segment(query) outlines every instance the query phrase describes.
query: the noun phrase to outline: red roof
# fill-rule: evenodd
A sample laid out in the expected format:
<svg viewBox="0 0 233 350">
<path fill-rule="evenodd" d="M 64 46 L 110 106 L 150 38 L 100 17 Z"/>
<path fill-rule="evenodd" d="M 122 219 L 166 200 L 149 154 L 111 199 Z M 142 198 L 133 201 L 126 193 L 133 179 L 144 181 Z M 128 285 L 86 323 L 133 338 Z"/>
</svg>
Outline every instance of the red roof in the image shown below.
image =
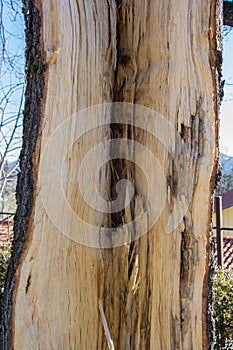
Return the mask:
<svg viewBox="0 0 233 350">
<path fill-rule="evenodd" d="M 12 238 L 13 236 L 13 224 L 14 224 L 13 220 L 9 219 L 4 219 L 6 220 L 0 221 L 0 241 L 6 241 Z"/>
<path fill-rule="evenodd" d="M 233 269 L 233 237 L 226 236 L 224 237 L 223 238 L 223 258 L 224 268 L 229 269 Z M 215 259 L 217 263 L 217 252 L 215 252 Z"/>
</svg>

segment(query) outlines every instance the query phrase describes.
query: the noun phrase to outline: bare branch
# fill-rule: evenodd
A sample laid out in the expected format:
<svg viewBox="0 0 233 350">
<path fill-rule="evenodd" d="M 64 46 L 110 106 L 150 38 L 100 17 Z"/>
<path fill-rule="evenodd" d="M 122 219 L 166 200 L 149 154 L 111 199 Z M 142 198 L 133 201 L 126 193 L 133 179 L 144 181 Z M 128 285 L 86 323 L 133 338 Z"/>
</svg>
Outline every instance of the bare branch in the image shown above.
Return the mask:
<svg viewBox="0 0 233 350">
<path fill-rule="evenodd" d="M 1 77 L 0 90 L 0 141 L 1 145 L 0 156 L 0 190 L 1 208 L 2 212 L 13 208 L 8 204 L 12 202 L 12 197 L 15 193 L 16 177 L 18 170 L 18 155 L 21 148 L 22 136 L 22 112 L 24 97 L 24 42 L 23 17 L 21 9 L 22 3 L 17 0 L 0 0 L 0 73 Z"/>
</svg>

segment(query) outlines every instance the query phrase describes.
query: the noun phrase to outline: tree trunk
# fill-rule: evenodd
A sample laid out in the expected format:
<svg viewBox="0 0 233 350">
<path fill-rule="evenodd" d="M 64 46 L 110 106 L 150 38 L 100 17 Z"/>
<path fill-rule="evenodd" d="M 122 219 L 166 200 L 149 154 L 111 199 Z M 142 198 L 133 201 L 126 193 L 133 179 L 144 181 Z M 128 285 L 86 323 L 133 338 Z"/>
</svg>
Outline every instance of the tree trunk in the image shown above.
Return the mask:
<svg viewBox="0 0 233 350">
<path fill-rule="evenodd" d="M 217 121 L 216 36 L 216 4 L 214 0 L 186 2 L 180 0 L 110 1 L 55 0 L 51 1 L 25 1 L 27 53 L 27 84 L 23 148 L 21 156 L 21 173 L 18 186 L 18 209 L 16 217 L 13 256 L 7 279 L 3 323 L 3 349 L 34 349 L 109 349 L 142 349 L 201 349 L 207 347 L 206 324 L 206 311 L 209 239 L 216 158 Z"/>
</svg>

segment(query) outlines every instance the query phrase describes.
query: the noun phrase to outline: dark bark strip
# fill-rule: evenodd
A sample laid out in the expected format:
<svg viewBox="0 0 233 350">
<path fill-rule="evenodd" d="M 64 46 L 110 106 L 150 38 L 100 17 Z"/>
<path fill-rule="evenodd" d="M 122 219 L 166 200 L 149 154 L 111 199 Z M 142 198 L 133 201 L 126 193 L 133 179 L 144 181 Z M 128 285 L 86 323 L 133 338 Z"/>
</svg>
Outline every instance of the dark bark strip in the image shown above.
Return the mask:
<svg viewBox="0 0 233 350">
<path fill-rule="evenodd" d="M 228 1 L 224 1 L 223 4 L 223 24 L 229 26 L 233 27 L 233 2 Z"/>
<path fill-rule="evenodd" d="M 16 269 L 19 263 L 26 239 L 29 225 L 29 220 L 33 209 L 34 185 L 36 176 L 33 161 L 40 123 L 42 104 L 42 99 L 44 87 L 44 80 L 45 66 L 42 58 L 40 40 L 41 24 L 40 11 L 31 0 L 25 0 L 23 10 L 25 21 L 26 50 L 25 54 L 26 58 L 26 81 L 27 83 L 25 95 L 24 127 L 23 134 L 23 144 L 20 159 L 20 167 L 21 171 L 18 178 L 17 191 L 17 211 L 15 216 L 14 229 L 14 238 L 12 250 L 12 257 L 8 269 L 1 313 L 0 344 L 0 349 L 5 350 L 10 349 L 12 337 L 11 323 L 13 308 L 13 291 L 17 282 L 16 279 Z"/>
</svg>

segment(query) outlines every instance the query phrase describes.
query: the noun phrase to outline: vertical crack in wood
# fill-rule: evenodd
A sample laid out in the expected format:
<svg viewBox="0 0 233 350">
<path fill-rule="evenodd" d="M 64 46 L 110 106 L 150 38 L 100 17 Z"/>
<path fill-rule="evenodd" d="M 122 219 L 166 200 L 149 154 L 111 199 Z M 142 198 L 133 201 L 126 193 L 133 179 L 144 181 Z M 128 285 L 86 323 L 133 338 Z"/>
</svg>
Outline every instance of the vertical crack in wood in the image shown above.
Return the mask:
<svg viewBox="0 0 233 350">
<path fill-rule="evenodd" d="M 103 259 L 104 270 L 103 287 L 103 304 L 109 305 L 105 310 L 107 319 L 111 320 L 109 327 L 112 335 L 114 344 L 116 348 L 136 348 L 139 346 L 149 348 L 150 340 L 150 316 L 150 287 L 149 250 L 145 258 L 145 252 L 140 251 L 140 249 L 149 249 L 149 242 L 146 238 L 142 248 L 140 240 L 134 241 L 125 246 L 106 251 L 102 250 L 101 254 Z M 116 57 L 116 63 L 113 80 L 110 84 L 113 86 L 112 97 L 112 102 L 135 102 L 135 90 L 133 86 L 127 87 L 128 81 L 136 73 L 135 57 L 137 49 L 134 42 L 124 42 L 128 27 L 134 24 L 124 17 L 128 9 L 134 11 L 134 5 L 131 3 L 124 3 L 116 1 L 116 47 L 111 46 L 112 56 Z M 138 214 L 136 211 L 136 205 L 143 205 L 143 198 L 137 191 L 135 175 L 135 164 L 130 161 L 122 159 L 111 160 L 110 169 L 111 173 L 110 194 L 111 199 L 115 199 L 117 195 L 116 190 L 116 186 L 119 180 L 126 179 L 131 182 L 135 190 L 134 198 L 130 202 L 129 208 L 123 210 L 119 212 L 110 214 L 111 226 L 120 230 L 123 224 L 133 221 Z M 114 105 L 113 107 L 111 130 L 111 138 L 126 138 L 131 140 L 135 140 L 135 131 L 137 129 L 130 125 L 116 124 L 114 117 Z M 141 265 L 145 266 L 140 274 L 144 273 L 143 278 L 141 282 L 138 272 Z M 117 281 L 112 277 L 116 271 L 122 271 Z M 143 134 L 143 130 L 137 130 L 138 137 Z M 136 232 L 127 232 L 133 237 Z M 134 155 L 134 149 L 127 150 Z M 144 291 L 138 292 L 142 287 Z M 144 259 L 143 263 L 140 259 Z"/>
<path fill-rule="evenodd" d="M 197 263 L 196 258 L 198 256 L 197 247 L 197 243 L 193 237 L 192 228 L 192 222 L 185 217 L 184 218 L 184 231 L 182 232 L 181 247 L 181 256 L 180 279 L 180 297 L 181 303 L 180 310 L 181 330 L 182 338 L 184 338 L 189 329 L 189 322 L 188 322 L 191 318 L 191 311 L 190 307 L 193 296 L 193 290 L 194 286 L 193 284 L 195 269 L 195 264 Z"/>
</svg>

